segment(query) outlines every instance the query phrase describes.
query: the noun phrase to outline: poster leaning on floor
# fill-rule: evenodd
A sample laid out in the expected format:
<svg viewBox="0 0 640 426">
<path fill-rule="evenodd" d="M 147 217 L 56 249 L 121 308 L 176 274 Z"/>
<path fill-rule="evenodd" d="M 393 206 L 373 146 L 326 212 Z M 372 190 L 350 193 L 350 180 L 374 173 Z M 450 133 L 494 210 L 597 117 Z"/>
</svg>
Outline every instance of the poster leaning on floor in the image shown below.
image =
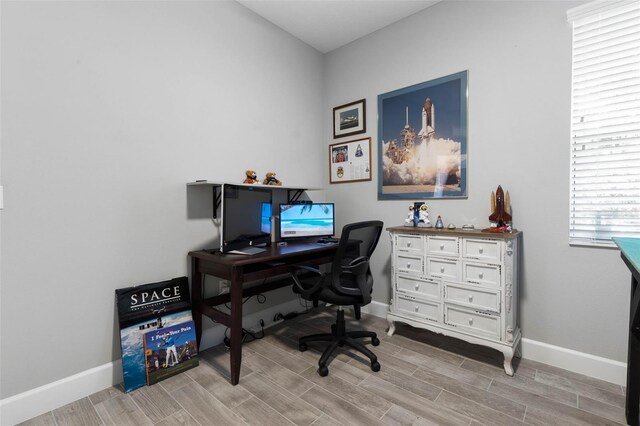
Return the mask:
<svg viewBox="0 0 640 426">
<path fill-rule="evenodd" d="M 192 324 L 192 315 L 187 277 L 178 277 L 170 280 L 116 290 L 116 300 L 118 312 L 121 343 L 124 386 L 125 393 L 147 384 L 147 361 L 144 346 L 145 334 L 151 332 L 155 334 L 179 325 Z M 195 346 L 189 346 L 189 356 L 196 361 L 188 363 L 197 365 L 197 357 L 195 357 Z M 177 366 L 174 362 L 169 368 Z"/>
</svg>

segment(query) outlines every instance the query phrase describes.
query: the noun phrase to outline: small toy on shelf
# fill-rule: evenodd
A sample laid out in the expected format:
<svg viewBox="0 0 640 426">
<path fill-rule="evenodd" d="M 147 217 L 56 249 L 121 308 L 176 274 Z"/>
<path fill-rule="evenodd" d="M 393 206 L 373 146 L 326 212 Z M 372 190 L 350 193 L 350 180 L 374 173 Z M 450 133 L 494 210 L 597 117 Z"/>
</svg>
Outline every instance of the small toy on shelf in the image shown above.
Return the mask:
<svg viewBox="0 0 640 426">
<path fill-rule="evenodd" d="M 246 173 L 246 177 L 243 183 L 248 184 L 253 184 L 260 183 L 260 182 L 257 177 L 257 173 L 255 171 L 251 170 L 246 170 L 245 175 Z"/>
<path fill-rule="evenodd" d="M 428 228 L 432 227 L 429 220 L 428 210 L 428 206 L 426 204 L 422 204 L 419 209 L 419 219 L 417 223 L 418 228 L 419 227 L 424 227 Z"/>
<path fill-rule="evenodd" d="M 438 216 L 435 226 L 436 229 L 443 229 L 444 227 L 443 220 L 442 222 L 441 216 Z"/>
<path fill-rule="evenodd" d="M 266 173 L 266 177 L 263 182 L 263 183 L 267 185 L 281 186 L 282 182 L 278 180 L 275 176 L 276 176 L 276 172 L 268 172 Z"/>
<path fill-rule="evenodd" d="M 455 230 L 456 228 L 455 224 L 451 223 L 450 223 L 447 228 L 450 230 Z"/>
<path fill-rule="evenodd" d="M 409 207 L 409 212 L 407 215 L 407 219 L 406 217 L 405 222 L 404 226 L 414 226 L 414 211 L 415 209 L 413 204 L 410 204 Z"/>
<path fill-rule="evenodd" d="M 496 191 L 491 193 L 491 214 L 488 219 L 491 223 L 490 228 L 484 229 L 483 232 L 511 232 L 511 223 L 512 217 L 510 213 L 510 201 L 509 192 L 504 193 L 502 187 L 499 185 Z"/>
</svg>

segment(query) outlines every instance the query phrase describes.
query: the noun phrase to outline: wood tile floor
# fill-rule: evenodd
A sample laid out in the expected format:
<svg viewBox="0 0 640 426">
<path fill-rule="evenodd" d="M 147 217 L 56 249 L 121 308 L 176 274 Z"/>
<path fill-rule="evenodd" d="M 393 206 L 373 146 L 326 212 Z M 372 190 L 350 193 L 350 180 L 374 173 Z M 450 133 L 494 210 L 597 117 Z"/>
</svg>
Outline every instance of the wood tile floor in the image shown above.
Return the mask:
<svg viewBox="0 0 640 426">
<path fill-rule="evenodd" d="M 222 346 L 202 352 L 200 366 L 155 385 L 126 394 L 118 387 L 109 388 L 25 422 L 23 425 L 247 425 L 474 425 L 603 425 L 624 424 L 624 389 L 620 386 L 528 360 L 519 360 L 514 377 L 507 377 L 502 369 L 502 355 L 495 351 L 399 324 L 395 336 L 386 336 L 386 320 L 365 314 L 360 322 L 349 320 L 348 329 L 366 328 L 377 332 L 382 344 L 373 348 L 383 368 L 374 374 L 363 357 L 340 351 L 329 365 L 329 376 L 322 378 L 316 372 L 322 345 L 310 343 L 308 352 L 300 353 L 297 347 L 297 337 L 327 331 L 335 317 L 335 309 L 322 308 L 269 328 L 265 338 L 244 344 L 240 385 L 233 387 L 228 380 L 229 357 Z"/>
</svg>

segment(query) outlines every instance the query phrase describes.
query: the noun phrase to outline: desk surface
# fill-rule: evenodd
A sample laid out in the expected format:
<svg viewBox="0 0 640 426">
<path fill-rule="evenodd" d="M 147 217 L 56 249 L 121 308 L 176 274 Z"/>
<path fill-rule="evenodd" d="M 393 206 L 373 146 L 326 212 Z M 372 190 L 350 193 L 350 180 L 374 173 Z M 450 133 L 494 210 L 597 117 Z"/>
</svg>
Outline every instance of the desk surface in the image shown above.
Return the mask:
<svg viewBox="0 0 640 426">
<path fill-rule="evenodd" d="M 237 266 L 249 265 L 253 264 L 283 261 L 291 257 L 295 257 L 302 254 L 310 254 L 327 252 L 336 250 L 338 244 L 323 244 L 312 242 L 299 241 L 297 242 L 290 242 L 284 246 L 280 246 L 275 244 L 265 247 L 267 251 L 253 255 L 247 255 L 222 253 L 218 250 L 203 250 L 190 252 L 189 256 L 216 263 Z"/>
</svg>

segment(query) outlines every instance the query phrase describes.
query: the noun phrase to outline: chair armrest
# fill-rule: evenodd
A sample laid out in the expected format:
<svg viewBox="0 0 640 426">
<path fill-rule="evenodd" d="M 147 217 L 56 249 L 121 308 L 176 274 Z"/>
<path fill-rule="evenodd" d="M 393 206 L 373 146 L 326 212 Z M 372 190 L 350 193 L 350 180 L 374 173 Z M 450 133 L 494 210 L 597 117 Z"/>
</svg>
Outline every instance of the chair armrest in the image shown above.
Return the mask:
<svg viewBox="0 0 640 426">
<path fill-rule="evenodd" d="M 361 256 L 354 259 L 350 262 L 348 266 L 356 266 L 364 262 L 367 262 L 368 264 L 368 257 L 364 256 Z"/>
<path fill-rule="evenodd" d="M 354 259 L 347 265 L 341 266 L 342 272 L 347 273 L 358 275 L 366 273 L 369 267 L 369 262 L 367 256 L 361 256 L 355 259 Z"/>
<path fill-rule="evenodd" d="M 319 269 L 304 265 L 291 265 L 291 275 L 295 285 L 303 298 L 310 299 L 312 295 L 321 289 L 324 280 L 325 274 L 320 271 Z M 317 275 L 316 279 L 310 284 L 304 285 L 300 279 L 300 274 L 305 273 L 305 272 Z"/>
<path fill-rule="evenodd" d="M 353 288 L 348 288 L 340 286 L 339 291 L 345 294 L 356 295 L 361 295 L 363 302 L 363 306 L 371 302 L 371 286 L 368 279 L 369 263 L 369 259 L 365 255 L 352 260 L 348 265 L 343 265 L 341 268 L 341 274 L 347 274 L 353 276 L 358 287 L 357 289 Z"/>
</svg>

